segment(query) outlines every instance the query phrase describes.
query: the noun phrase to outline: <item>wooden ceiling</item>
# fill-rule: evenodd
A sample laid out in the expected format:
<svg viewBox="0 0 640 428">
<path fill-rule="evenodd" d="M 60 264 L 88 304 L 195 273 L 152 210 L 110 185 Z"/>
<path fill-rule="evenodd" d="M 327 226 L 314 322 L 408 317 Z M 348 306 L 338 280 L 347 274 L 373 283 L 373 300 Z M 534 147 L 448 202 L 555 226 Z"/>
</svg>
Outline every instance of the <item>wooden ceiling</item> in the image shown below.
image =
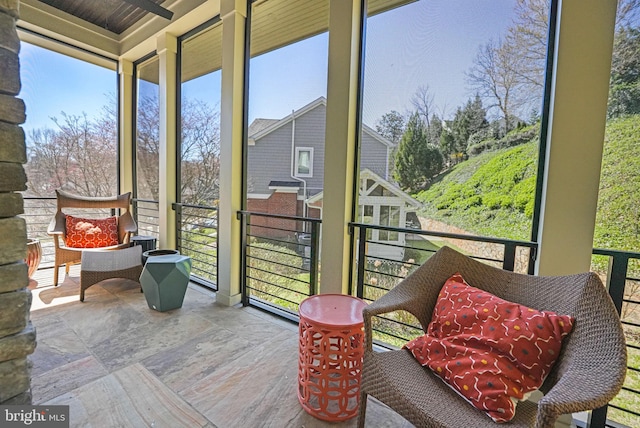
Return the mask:
<svg viewBox="0 0 640 428">
<path fill-rule="evenodd" d="M 134 25 L 141 19 L 151 12 L 133 5 L 123 0 L 39 0 L 39 1 L 83 20 L 117 34 L 121 34 Z M 159 5 L 166 0 L 148 0 Z"/>
<path fill-rule="evenodd" d="M 329 0 L 267 0 L 265 1 L 256 1 L 253 5 L 250 48 L 252 57 L 260 55 L 301 40 L 326 32 L 329 24 Z M 182 62 L 182 81 L 187 81 L 200 76 L 220 69 L 222 56 L 222 35 L 221 26 L 216 26 L 185 41 L 183 47 Z M 393 8 L 399 7 L 415 0 L 368 0 L 368 15 L 372 16 Z"/>
</svg>

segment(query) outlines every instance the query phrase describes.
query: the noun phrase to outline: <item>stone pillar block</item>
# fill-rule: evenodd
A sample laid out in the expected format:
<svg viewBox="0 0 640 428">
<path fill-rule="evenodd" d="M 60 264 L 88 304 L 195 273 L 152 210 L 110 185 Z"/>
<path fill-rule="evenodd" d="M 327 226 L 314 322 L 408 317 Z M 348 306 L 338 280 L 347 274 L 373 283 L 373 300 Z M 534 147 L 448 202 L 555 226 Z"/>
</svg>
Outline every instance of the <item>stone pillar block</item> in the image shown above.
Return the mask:
<svg viewBox="0 0 640 428">
<path fill-rule="evenodd" d="M 34 352 L 36 345 L 36 331 L 34 326 L 29 322 L 26 328 L 19 332 L 18 333 L 0 338 L 0 362 L 22 358 Z"/>
<path fill-rule="evenodd" d="M 0 91 L 10 94 L 15 95 L 19 94 L 20 88 L 19 63 L 18 53 L 10 51 L 6 49 L 0 48 Z"/>
<path fill-rule="evenodd" d="M 24 131 L 20 126 L 8 124 L 0 122 L 0 158 L 5 162 L 10 162 L 23 164 L 27 162 L 25 135 Z"/>
<path fill-rule="evenodd" d="M 0 312 L 0 337 L 15 334 L 26 328 L 29 318 L 29 311 L 32 299 L 32 295 L 30 290 L 24 288 L 16 291 L 0 294 L 0 308 L 3 308 Z M 1 380 L 0 385 L 2 385 Z"/>
<path fill-rule="evenodd" d="M 24 393 L 30 389 L 30 381 L 31 363 L 26 357 L 22 358 L 11 360 L 0 363 L 0 385 L 3 385 L 0 389 L 0 403 Z"/>
<path fill-rule="evenodd" d="M 0 219 L 0 236 L 2 236 L 4 241 L 0 247 L 0 265 L 11 263 L 24 259 L 26 255 L 26 243 L 27 237 L 25 220 L 18 217 L 12 217 L 10 218 L 4 218 Z"/>
<path fill-rule="evenodd" d="M 20 48 L 20 41 L 17 33 L 16 26 L 16 22 L 15 18 L 7 14 L 0 13 L 0 48 L 5 49 L 18 55 Z"/>
<path fill-rule="evenodd" d="M 27 190 L 26 183 L 27 179 L 25 171 L 21 164 L 15 163 L 0 162 L 0 192 L 17 191 L 23 191 Z"/>
<path fill-rule="evenodd" d="M 0 120 L 14 124 L 20 124 L 24 123 L 26 119 L 25 106 L 24 101 L 11 95 L 0 94 Z M 10 86 L 6 84 L 2 86 Z"/>
<path fill-rule="evenodd" d="M 19 0 L 0 0 L 0 12 L 4 12 L 4 13 L 17 19 L 19 18 Z"/>
<path fill-rule="evenodd" d="M 5 217 L 9 217 L 16 216 L 20 214 L 24 213 L 24 207 L 22 195 L 18 193 L 0 193 L 0 218 Z"/>
<path fill-rule="evenodd" d="M 9 264 L 0 265 L 0 293 L 5 293 L 18 290 L 24 288 L 28 285 L 28 266 L 23 262 L 21 261 Z"/>
</svg>

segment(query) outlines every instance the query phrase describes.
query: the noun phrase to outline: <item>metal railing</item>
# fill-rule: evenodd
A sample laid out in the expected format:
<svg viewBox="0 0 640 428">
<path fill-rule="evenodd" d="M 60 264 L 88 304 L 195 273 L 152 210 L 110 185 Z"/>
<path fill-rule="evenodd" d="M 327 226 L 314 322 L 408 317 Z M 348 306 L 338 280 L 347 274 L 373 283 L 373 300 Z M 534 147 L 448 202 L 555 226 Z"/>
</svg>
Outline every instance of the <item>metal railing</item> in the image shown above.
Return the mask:
<svg viewBox="0 0 640 428">
<path fill-rule="evenodd" d="M 238 211 L 238 217 L 241 222 L 241 281 L 243 304 L 263 307 L 291 319 L 297 319 L 297 311 L 299 303 L 310 295 L 316 294 L 318 281 L 319 236 L 321 223 L 320 219 L 242 211 Z"/>
<path fill-rule="evenodd" d="M 138 229 L 137 235 L 145 235 L 152 236 L 159 240 L 159 201 L 140 199 L 134 198 L 132 201 L 132 214 L 137 223 Z"/>
<path fill-rule="evenodd" d="M 593 412 L 591 418 L 591 427 L 600 427 L 604 426 L 619 428 L 621 422 L 624 426 L 635 427 L 640 426 L 640 253 L 613 250 L 593 249 L 592 269 L 601 275 L 607 286 L 610 295 L 621 317 L 621 321 L 625 334 L 627 345 L 627 375 L 621 391 L 609 404 L 608 408 L 599 409 Z M 613 425 L 606 419 L 617 421 Z"/>
<path fill-rule="evenodd" d="M 503 269 L 524 273 L 532 272 L 537 244 L 532 242 L 417 230 L 413 229 L 388 227 L 359 223 L 350 223 L 350 228 L 356 239 L 355 274 L 356 296 L 370 302 L 380 298 L 423 263 L 442 246 L 447 245 L 463 252 L 474 258 Z M 406 312 L 396 312 L 378 317 L 374 320 L 374 337 L 381 346 L 402 346 L 407 341 L 425 333 L 416 318 Z M 373 231 L 378 231 L 378 238 L 383 231 L 388 241 L 372 240 Z"/>
<path fill-rule="evenodd" d="M 209 206 L 174 203 L 172 207 L 176 213 L 177 247 L 181 254 L 191 257 L 192 261 L 191 280 L 210 289 L 217 290 L 218 271 L 217 267 L 218 259 L 217 255 L 218 247 L 218 213 L 217 208 Z"/>
</svg>

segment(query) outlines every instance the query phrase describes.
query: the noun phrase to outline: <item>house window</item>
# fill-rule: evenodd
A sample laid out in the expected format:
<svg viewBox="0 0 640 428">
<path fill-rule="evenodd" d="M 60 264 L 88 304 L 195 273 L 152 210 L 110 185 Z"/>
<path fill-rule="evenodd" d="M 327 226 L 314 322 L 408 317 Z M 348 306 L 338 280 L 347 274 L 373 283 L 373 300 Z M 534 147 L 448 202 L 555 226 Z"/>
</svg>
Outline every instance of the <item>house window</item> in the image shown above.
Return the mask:
<svg viewBox="0 0 640 428">
<path fill-rule="evenodd" d="M 298 177 L 313 177 L 313 148 L 304 148 L 300 147 L 295 149 L 295 175 Z"/>
<path fill-rule="evenodd" d="M 396 206 L 380 206 L 380 226 L 399 227 L 400 215 L 400 207 Z M 398 232 L 381 230 L 379 232 L 379 240 L 384 241 L 398 241 Z"/>
<path fill-rule="evenodd" d="M 363 205 L 362 208 L 362 213 L 361 222 L 367 224 L 375 224 L 374 211 L 374 205 Z M 366 237 L 367 241 L 372 239 L 372 235 L 373 229 L 367 229 L 367 233 Z"/>
</svg>

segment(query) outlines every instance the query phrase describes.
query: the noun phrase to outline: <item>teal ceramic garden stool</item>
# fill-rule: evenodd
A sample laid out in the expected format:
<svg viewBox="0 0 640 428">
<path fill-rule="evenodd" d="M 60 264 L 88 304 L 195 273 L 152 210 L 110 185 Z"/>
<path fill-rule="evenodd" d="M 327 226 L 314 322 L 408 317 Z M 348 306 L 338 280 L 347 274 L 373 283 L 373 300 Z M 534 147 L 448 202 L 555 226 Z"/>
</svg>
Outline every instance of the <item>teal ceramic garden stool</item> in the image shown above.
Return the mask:
<svg viewBox="0 0 640 428">
<path fill-rule="evenodd" d="M 192 265 L 191 258 L 187 256 L 176 254 L 178 255 L 166 255 L 151 257 L 147 260 L 140 277 L 140 283 L 149 307 L 152 309 L 163 312 L 179 308 L 182 306 L 189 280 Z"/>
</svg>

